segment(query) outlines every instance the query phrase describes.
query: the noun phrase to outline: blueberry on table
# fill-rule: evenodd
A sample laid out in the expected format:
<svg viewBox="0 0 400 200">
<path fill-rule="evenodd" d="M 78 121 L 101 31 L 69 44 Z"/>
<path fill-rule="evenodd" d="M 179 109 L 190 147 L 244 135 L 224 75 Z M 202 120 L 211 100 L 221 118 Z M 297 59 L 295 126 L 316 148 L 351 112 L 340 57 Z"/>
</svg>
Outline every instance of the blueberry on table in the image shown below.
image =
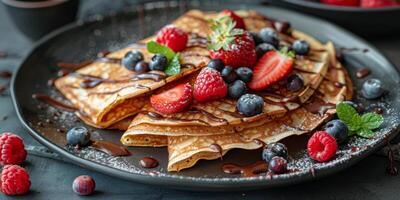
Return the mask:
<svg viewBox="0 0 400 200">
<path fill-rule="evenodd" d="M 257 95 L 253 94 L 245 94 L 240 97 L 237 103 L 237 108 L 240 113 L 248 117 L 257 115 L 258 114 L 262 113 L 264 104 L 264 102 L 263 98 Z"/>
<path fill-rule="evenodd" d="M 246 83 L 250 81 L 253 75 L 253 71 L 250 68 L 246 67 L 241 67 L 237 69 L 236 68 L 236 73 L 239 79 Z"/>
<path fill-rule="evenodd" d="M 366 81 L 365 81 L 362 87 L 362 95 L 367 99 L 375 99 L 380 97 L 383 95 L 384 91 L 381 81 L 377 79 L 370 79 Z"/>
<path fill-rule="evenodd" d="M 260 38 L 262 39 L 264 43 L 267 43 L 273 45 L 274 47 L 278 47 L 279 45 L 279 40 L 277 32 L 274 29 L 270 28 L 263 28 L 259 33 Z"/>
<path fill-rule="evenodd" d="M 95 184 L 96 185 L 94 180 L 92 177 L 85 175 L 81 175 L 83 176 L 79 176 L 73 181 L 72 188 L 75 193 L 79 195 L 85 196 L 90 195 L 94 192 L 95 188 Z"/>
<path fill-rule="evenodd" d="M 138 62 L 135 66 L 135 72 L 140 73 L 145 73 L 149 71 L 150 70 L 149 65 L 148 63 L 144 61 L 142 61 Z"/>
<path fill-rule="evenodd" d="M 149 63 L 150 70 L 153 70 L 164 71 L 168 64 L 168 60 L 167 57 L 161 54 L 156 54 L 151 58 L 150 65 Z"/>
<path fill-rule="evenodd" d="M 143 55 L 140 51 L 134 50 L 135 51 L 130 51 L 126 53 L 124 57 L 122 59 L 122 64 L 126 69 L 130 70 L 134 70 L 137 63 L 143 60 Z"/>
<path fill-rule="evenodd" d="M 336 119 L 338 120 L 333 120 L 328 122 L 324 127 L 324 129 L 326 132 L 334 137 L 338 143 L 342 143 L 345 141 L 346 141 L 348 134 L 349 131 L 347 125 L 342 122 L 343 121 Z"/>
<path fill-rule="evenodd" d="M 224 64 L 222 60 L 218 59 L 213 59 L 208 63 L 207 67 L 212 68 L 220 72 L 222 71 L 225 65 Z"/>
<path fill-rule="evenodd" d="M 224 80 L 226 83 L 230 83 L 234 82 L 237 78 L 238 77 L 234 69 L 230 66 L 225 66 L 225 68 L 221 71 L 221 75 Z"/>
<path fill-rule="evenodd" d="M 292 45 L 291 49 L 297 54 L 295 55 L 306 55 L 308 54 L 310 50 L 310 46 L 309 43 L 304 40 L 296 40 Z"/>
<path fill-rule="evenodd" d="M 288 155 L 288 151 L 286 146 L 284 144 L 280 143 L 269 143 L 266 148 L 263 150 L 262 155 L 263 160 L 267 161 L 265 162 L 269 162 L 273 159 L 271 158 L 278 156 L 287 159 Z"/>
<path fill-rule="evenodd" d="M 88 131 L 85 127 L 79 126 L 80 127 L 75 127 L 69 130 L 66 135 L 67 143 L 71 145 L 87 146 L 89 144 L 90 140 L 90 135 Z"/>
<path fill-rule="evenodd" d="M 258 59 L 262 57 L 263 55 L 269 51 L 276 50 L 276 49 L 272 44 L 266 43 L 262 43 L 260 44 L 256 47 L 256 51 L 257 57 Z"/>
<path fill-rule="evenodd" d="M 285 158 L 277 156 L 274 156 L 269 162 L 268 167 L 269 171 L 270 171 L 276 174 L 281 174 L 286 172 L 287 170 L 287 160 Z"/>
<path fill-rule="evenodd" d="M 244 82 L 240 80 L 236 80 L 235 82 L 229 85 L 228 91 L 228 95 L 230 98 L 237 99 L 239 98 L 247 92 L 247 88 L 245 83 Z"/>
<path fill-rule="evenodd" d="M 304 83 L 303 79 L 299 76 L 295 74 L 291 75 L 287 78 L 287 88 L 289 91 L 293 91 L 294 92 L 298 91 L 302 89 L 304 85 Z"/>
</svg>

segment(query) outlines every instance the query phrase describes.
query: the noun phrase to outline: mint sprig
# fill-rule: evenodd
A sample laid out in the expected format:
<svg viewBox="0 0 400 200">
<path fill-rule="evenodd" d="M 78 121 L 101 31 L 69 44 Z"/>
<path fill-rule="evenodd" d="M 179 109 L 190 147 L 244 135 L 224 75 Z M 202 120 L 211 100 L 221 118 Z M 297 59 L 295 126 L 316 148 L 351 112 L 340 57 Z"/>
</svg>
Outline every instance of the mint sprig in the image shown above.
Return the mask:
<svg viewBox="0 0 400 200">
<path fill-rule="evenodd" d="M 173 50 L 166 46 L 165 46 L 153 41 L 151 41 L 147 43 L 147 49 L 150 53 L 157 54 L 161 54 L 165 56 L 168 60 L 168 65 L 164 71 L 167 75 L 172 76 L 177 74 L 180 73 L 181 69 L 180 60 L 180 55 L 179 53 L 175 53 Z"/>
<path fill-rule="evenodd" d="M 179 58 L 180 60 L 180 55 L 178 52 L 169 63 L 166 69 L 165 68 L 165 73 L 170 76 L 172 76 L 180 73 L 181 66 L 180 63 Z"/>
<path fill-rule="evenodd" d="M 366 138 L 370 138 L 374 136 L 375 134 L 372 130 L 379 128 L 382 123 L 383 123 L 384 119 L 381 115 L 374 113 L 369 112 L 362 115 L 359 115 L 355 108 L 348 104 L 344 103 L 339 103 L 336 107 L 337 114 L 340 120 L 342 120 L 348 127 L 350 131 L 350 135 L 352 135 L 356 134 L 359 136 Z"/>
</svg>

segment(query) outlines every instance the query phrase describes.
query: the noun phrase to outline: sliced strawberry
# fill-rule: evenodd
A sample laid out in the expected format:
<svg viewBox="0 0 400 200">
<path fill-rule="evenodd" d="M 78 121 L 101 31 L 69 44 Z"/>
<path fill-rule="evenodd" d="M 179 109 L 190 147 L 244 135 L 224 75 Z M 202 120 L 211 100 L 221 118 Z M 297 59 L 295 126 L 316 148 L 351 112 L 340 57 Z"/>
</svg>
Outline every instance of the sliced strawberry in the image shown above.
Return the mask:
<svg viewBox="0 0 400 200">
<path fill-rule="evenodd" d="M 180 84 L 173 88 L 156 95 L 153 95 L 150 99 L 151 104 L 153 108 L 159 112 L 166 114 L 171 114 L 183 111 L 185 109 L 191 104 L 192 100 L 192 86 L 188 83 L 184 84 Z"/>
<path fill-rule="evenodd" d="M 282 79 L 288 75 L 292 71 L 293 67 L 293 59 L 286 55 L 282 53 L 275 51 L 269 51 L 259 60 L 253 70 L 253 76 L 252 80 L 248 84 L 249 88 L 253 90 L 261 90 L 265 89 L 272 84 Z"/>
<path fill-rule="evenodd" d="M 221 14 L 229 16 L 235 23 L 235 28 L 246 29 L 245 24 L 243 18 L 237 15 L 234 11 L 230 10 L 225 10 L 221 12 L 223 13 Z"/>
</svg>

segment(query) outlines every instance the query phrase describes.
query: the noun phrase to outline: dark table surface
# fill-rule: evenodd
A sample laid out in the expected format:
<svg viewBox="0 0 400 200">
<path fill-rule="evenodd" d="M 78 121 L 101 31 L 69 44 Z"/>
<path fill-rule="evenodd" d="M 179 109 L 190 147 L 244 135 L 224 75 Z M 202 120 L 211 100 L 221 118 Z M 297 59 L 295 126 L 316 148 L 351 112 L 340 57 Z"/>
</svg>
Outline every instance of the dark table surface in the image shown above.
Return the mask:
<svg viewBox="0 0 400 200">
<path fill-rule="evenodd" d="M 64 162 L 46 158 L 29 155 L 25 165 L 30 174 L 32 183 L 31 191 L 27 195 L 16 197 L 7 197 L 0 194 L 0 199 L 49 199 L 53 200 L 70 199 L 142 199 L 298 199 L 375 199 L 399 199 L 400 183 L 400 176 L 391 176 L 386 173 L 388 159 L 384 156 L 372 155 L 345 171 L 326 178 L 289 187 L 242 192 L 219 193 L 205 192 L 196 192 L 172 190 L 164 188 L 125 181 L 111 177 Z M 16 30 L 2 6 L 0 6 L 0 51 L 6 51 L 9 57 L 0 59 L 0 70 L 7 70 L 14 71 L 34 44 Z M 0 97 L 0 132 L 13 132 L 23 137 L 27 145 L 39 145 L 22 126 L 16 116 L 8 90 Z M 123 7 L 123 3 L 112 1 L 87 0 L 82 2 L 79 18 L 83 19 L 110 9 L 118 10 Z M 387 38 L 367 39 L 385 53 L 396 65 L 400 67 L 400 36 Z M 82 174 L 86 174 L 94 177 L 96 184 L 96 193 L 88 197 L 80 197 L 74 194 L 71 188 L 71 184 L 75 177 Z M 9 80 L 0 78 L 0 84 L 6 84 Z"/>
</svg>

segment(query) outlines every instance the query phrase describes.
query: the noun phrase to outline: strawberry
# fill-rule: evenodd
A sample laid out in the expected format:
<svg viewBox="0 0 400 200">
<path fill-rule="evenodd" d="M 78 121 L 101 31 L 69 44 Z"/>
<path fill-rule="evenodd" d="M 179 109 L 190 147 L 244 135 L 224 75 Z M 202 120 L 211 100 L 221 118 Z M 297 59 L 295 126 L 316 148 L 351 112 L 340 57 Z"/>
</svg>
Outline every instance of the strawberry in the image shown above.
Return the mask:
<svg viewBox="0 0 400 200">
<path fill-rule="evenodd" d="M 161 113 L 167 114 L 171 114 L 183 111 L 185 109 L 191 104 L 192 100 L 192 86 L 188 83 L 184 84 L 182 84 L 178 85 L 173 88 L 156 95 L 153 95 L 150 99 L 151 104 L 154 109 Z"/>
<path fill-rule="evenodd" d="M 288 75 L 292 71 L 294 62 L 292 56 L 292 52 L 287 53 L 274 51 L 269 51 L 261 57 L 256 65 L 253 70 L 253 76 L 252 80 L 248 84 L 249 88 L 253 90 L 261 90 L 265 89 L 272 84 L 282 79 Z"/>
<path fill-rule="evenodd" d="M 217 70 L 207 67 L 202 70 L 197 77 L 194 86 L 194 90 L 193 94 L 195 99 L 200 102 L 202 102 L 224 98 L 227 94 L 227 86 L 221 75 Z"/>
<path fill-rule="evenodd" d="M 233 11 L 231 10 L 224 10 L 223 12 L 222 10 L 222 15 L 226 15 L 230 17 L 235 23 L 235 28 L 244 29 L 246 29 L 245 26 L 244 20 Z"/>
<path fill-rule="evenodd" d="M 398 1 L 394 0 L 361 0 L 361 7 L 368 8 L 377 8 L 382 7 L 395 6 L 399 6 L 400 4 Z"/>
<path fill-rule="evenodd" d="M 332 5 L 341 6 L 359 6 L 360 4 L 360 0 L 320 0 L 321 3 Z"/>
<path fill-rule="evenodd" d="M 239 29 L 234 28 L 234 24 L 231 18 L 225 16 L 216 20 L 212 26 L 213 32 L 209 39 L 210 44 L 209 47 L 210 51 L 210 55 L 212 59 L 219 59 L 223 61 L 225 65 L 228 65 L 234 67 L 252 67 L 256 62 L 257 58 L 255 48 L 255 43 L 253 39 L 245 30 Z"/>
<path fill-rule="evenodd" d="M 177 52 L 181 51 L 186 48 L 188 40 L 189 37 L 187 33 L 180 29 L 172 25 L 168 25 L 164 27 L 163 27 L 158 33 L 155 39 L 157 43 L 164 45 L 170 48 L 174 51 Z"/>
</svg>

